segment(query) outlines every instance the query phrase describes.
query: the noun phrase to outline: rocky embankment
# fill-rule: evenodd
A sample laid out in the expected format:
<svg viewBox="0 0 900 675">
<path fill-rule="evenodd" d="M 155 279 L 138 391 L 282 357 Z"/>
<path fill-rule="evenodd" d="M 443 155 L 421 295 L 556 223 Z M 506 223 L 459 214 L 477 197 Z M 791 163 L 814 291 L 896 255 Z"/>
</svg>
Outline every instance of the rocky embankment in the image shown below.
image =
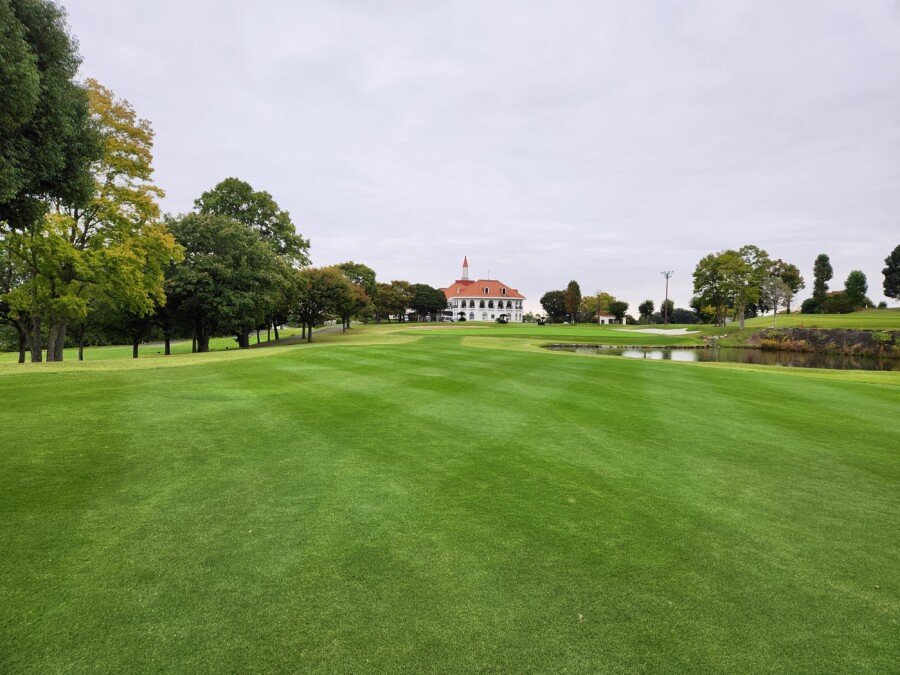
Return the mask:
<svg viewBox="0 0 900 675">
<path fill-rule="evenodd" d="M 767 350 L 794 351 L 805 352 L 900 357 L 900 331 L 876 331 L 841 329 L 802 328 L 773 328 L 759 331 L 749 337 L 745 346 L 756 347 Z"/>
</svg>

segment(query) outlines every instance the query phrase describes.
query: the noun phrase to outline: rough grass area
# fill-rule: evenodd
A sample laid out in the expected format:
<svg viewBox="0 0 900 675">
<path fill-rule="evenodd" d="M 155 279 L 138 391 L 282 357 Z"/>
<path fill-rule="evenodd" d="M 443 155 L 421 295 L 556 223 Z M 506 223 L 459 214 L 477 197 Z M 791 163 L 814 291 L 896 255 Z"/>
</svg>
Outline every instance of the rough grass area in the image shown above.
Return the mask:
<svg viewBox="0 0 900 675">
<path fill-rule="evenodd" d="M 556 354 L 530 349 L 535 339 L 434 331 L 411 337 L 378 327 L 292 347 L 87 364 L 4 365 L 0 372 L 4 409 L 0 437 L 0 672 L 561 672 L 890 672 L 900 660 L 900 427 L 900 375 L 728 367 Z"/>
</svg>

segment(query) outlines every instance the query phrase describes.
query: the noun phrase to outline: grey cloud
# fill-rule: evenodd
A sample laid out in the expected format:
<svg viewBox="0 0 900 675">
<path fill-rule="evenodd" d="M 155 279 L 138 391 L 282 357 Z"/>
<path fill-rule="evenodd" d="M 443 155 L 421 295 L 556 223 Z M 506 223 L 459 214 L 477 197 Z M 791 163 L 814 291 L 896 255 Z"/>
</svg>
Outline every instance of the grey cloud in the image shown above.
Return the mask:
<svg viewBox="0 0 900 675">
<path fill-rule="evenodd" d="M 364 260 L 382 276 L 444 285 L 457 276 L 463 253 L 468 253 L 474 274 L 491 274 L 521 289 L 536 306 L 541 293 L 576 278 L 586 290 L 604 288 L 633 303 L 663 295 L 659 269 L 675 269 L 670 292 L 680 306 L 689 302 L 692 268 L 704 253 L 751 242 L 800 265 L 809 280 L 815 254 L 830 253 L 838 283 L 855 267 L 867 272 L 873 297 L 880 300 L 882 259 L 900 240 L 900 122 L 900 15 L 892 2 L 592 2 L 211 2 L 78 0 L 67 8 L 85 58 L 83 73 L 104 82 L 155 124 L 157 180 L 168 192 L 165 209 L 184 212 L 201 192 L 231 174 L 273 193 L 312 242 L 315 263 Z"/>
</svg>

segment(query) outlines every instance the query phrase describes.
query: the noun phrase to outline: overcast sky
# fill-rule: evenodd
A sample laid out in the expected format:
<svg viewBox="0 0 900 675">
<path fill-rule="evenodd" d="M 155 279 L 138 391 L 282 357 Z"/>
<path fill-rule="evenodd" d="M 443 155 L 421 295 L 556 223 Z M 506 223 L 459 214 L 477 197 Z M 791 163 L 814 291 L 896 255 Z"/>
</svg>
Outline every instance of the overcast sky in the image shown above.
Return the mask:
<svg viewBox="0 0 900 675">
<path fill-rule="evenodd" d="M 373 266 L 380 280 L 402 279 L 444 287 L 458 277 L 463 254 L 468 254 L 472 278 L 494 277 L 522 291 L 536 310 L 541 295 L 576 278 L 586 295 L 601 288 L 631 303 L 632 314 L 643 299 L 663 300 L 662 270 L 674 270 L 669 293 L 679 307 L 689 303 L 694 265 L 709 252 L 753 243 L 801 268 L 811 293 L 813 259 L 821 252 L 831 255 L 836 290 L 853 268 L 867 273 L 872 300 L 883 300 L 882 261 L 900 241 L 900 3 L 894 0 L 609 1 L 501 1 L 257 0 L 65 0 L 70 25 L 80 44 L 83 77 L 94 77 L 131 103 L 154 126 L 156 181 L 167 193 L 164 211 L 187 212 L 196 198 L 228 175 L 272 193 L 310 243 L 316 265 L 352 260 Z"/>
</svg>

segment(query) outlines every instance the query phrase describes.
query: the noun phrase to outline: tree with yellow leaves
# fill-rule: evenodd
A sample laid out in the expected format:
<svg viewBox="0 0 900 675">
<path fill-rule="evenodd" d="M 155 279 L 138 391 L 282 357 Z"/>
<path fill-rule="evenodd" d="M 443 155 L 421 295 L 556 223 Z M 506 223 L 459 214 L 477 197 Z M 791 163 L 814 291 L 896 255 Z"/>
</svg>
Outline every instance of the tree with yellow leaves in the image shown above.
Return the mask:
<svg viewBox="0 0 900 675">
<path fill-rule="evenodd" d="M 91 120 L 102 138 L 103 156 L 92 165 L 95 188 L 91 200 L 83 207 L 72 207 L 59 202 L 51 213 L 32 227 L 10 232 L 5 242 L 17 264 L 25 268 L 27 281 L 4 296 L 13 313 L 33 318 L 30 336 L 32 360 L 41 360 L 41 324 L 47 326 L 47 361 L 62 360 L 67 327 L 74 321 L 83 326 L 93 303 L 101 302 L 117 307 L 127 316 L 146 317 L 165 301 L 164 274 L 166 267 L 181 256 L 180 249 L 161 221 L 158 200 L 164 193 L 152 182 L 152 153 L 153 131 L 148 121 L 138 118 L 130 103 L 115 98 L 112 92 L 94 80 L 87 80 L 86 87 L 89 95 Z"/>
</svg>

